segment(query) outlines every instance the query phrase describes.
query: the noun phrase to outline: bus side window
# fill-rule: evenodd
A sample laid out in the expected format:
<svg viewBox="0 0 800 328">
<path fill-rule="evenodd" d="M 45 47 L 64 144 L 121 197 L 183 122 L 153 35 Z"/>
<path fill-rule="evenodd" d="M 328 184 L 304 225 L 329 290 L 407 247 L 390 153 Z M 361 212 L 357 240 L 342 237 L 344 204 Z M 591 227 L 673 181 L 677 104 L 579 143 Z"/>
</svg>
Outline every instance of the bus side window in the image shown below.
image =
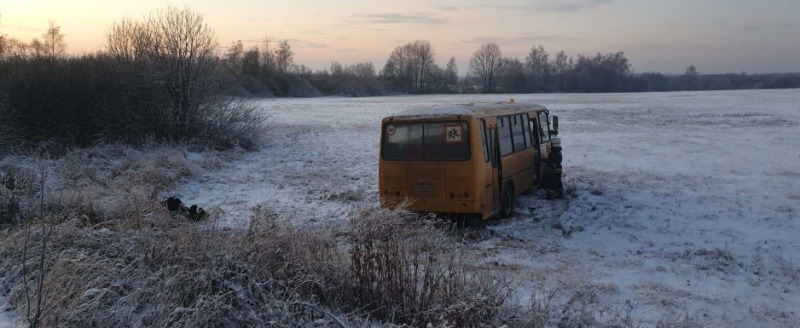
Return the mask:
<svg viewBox="0 0 800 328">
<path fill-rule="evenodd" d="M 540 138 L 541 142 L 544 142 L 549 141 L 550 137 L 549 131 L 547 114 L 544 112 L 539 112 L 538 116 L 539 118 L 539 126 Z"/>
<path fill-rule="evenodd" d="M 513 152 L 513 145 L 511 127 L 511 120 L 509 116 L 506 116 L 498 118 L 498 131 L 500 154 L 501 156 L 505 156 Z"/>
<path fill-rule="evenodd" d="M 540 140 L 539 133 L 539 126 L 538 122 L 537 117 L 535 114 L 531 119 L 529 123 L 530 125 L 531 136 L 531 140 L 533 144 L 537 149 L 541 142 Z"/>
<path fill-rule="evenodd" d="M 496 168 L 498 164 L 497 161 L 498 158 L 497 153 L 498 150 L 496 146 L 497 144 L 496 135 L 497 137 L 497 128 L 492 128 L 487 130 L 488 133 L 487 138 L 487 145 L 489 148 L 488 152 L 491 162 L 492 168 Z"/>
<path fill-rule="evenodd" d="M 529 116 L 526 112 L 525 114 L 523 114 L 523 123 L 524 133 L 523 131 L 524 137 L 525 147 L 526 149 L 530 147 L 531 147 L 531 124 L 529 120 Z"/>
<path fill-rule="evenodd" d="M 486 125 L 485 120 L 481 119 L 480 122 L 480 127 L 481 135 L 483 146 L 483 153 L 485 161 L 486 162 L 490 161 L 489 160 L 489 146 L 487 142 L 486 129 Z"/>
</svg>

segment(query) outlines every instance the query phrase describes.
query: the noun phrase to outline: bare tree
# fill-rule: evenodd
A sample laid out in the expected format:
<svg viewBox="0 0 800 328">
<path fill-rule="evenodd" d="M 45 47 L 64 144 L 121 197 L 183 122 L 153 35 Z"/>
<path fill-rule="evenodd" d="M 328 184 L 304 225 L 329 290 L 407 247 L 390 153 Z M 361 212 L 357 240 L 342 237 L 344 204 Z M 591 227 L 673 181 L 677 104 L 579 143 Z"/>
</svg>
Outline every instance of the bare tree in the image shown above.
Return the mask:
<svg viewBox="0 0 800 328">
<path fill-rule="evenodd" d="M 414 82 L 416 91 L 421 93 L 429 91 L 430 87 L 429 84 L 429 80 L 432 75 L 431 73 L 434 69 L 435 62 L 433 57 L 434 55 L 433 49 L 429 41 L 425 40 L 418 40 L 411 43 L 410 52 L 411 52 L 414 63 L 413 67 L 415 68 L 414 77 Z"/>
<path fill-rule="evenodd" d="M 106 34 L 106 46 L 108 53 L 121 60 L 128 61 L 134 61 L 141 60 L 147 51 L 149 39 L 151 38 L 150 32 L 145 24 L 133 21 L 133 20 L 126 18 L 112 25 L 111 29 Z"/>
<path fill-rule="evenodd" d="M 528 80 L 525 71 L 525 65 L 519 60 L 515 58 L 503 58 L 496 74 L 496 86 L 500 87 L 503 92 L 520 93 L 528 91 Z"/>
<path fill-rule="evenodd" d="M 411 91 L 413 87 L 413 72 L 414 70 L 409 45 L 395 47 L 383 68 L 383 76 L 400 89 L 407 92 Z"/>
<path fill-rule="evenodd" d="M 44 44 L 40 41 L 37 39 L 33 39 L 28 47 L 27 46 L 29 55 L 30 56 L 39 58 L 45 56 L 46 52 L 46 48 Z"/>
<path fill-rule="evenodd" d="M 431 73 L 435 71 L 434 51 L 429 41 L 425 40 L 417 40 L 410 43 L 398 47 L 392 52 L 383 69 L 383 75 L 403 91 L 415 93 L 423 93 L 431 91 L 431 78 L 433 77 Z"/>
<path fill-rule="evenodd" d="M 55 22 L 51 20 L 47 31 L 43 36 L 43 46 L 45 50 L 45 55 L 52 58 L 60 57 L 65 54 L 66 45 L 64 41 L 64 35 L 60 33 L 60 26 L 55 26 Z"/>
<path fill-rule="evenodd" d="M 549 56 L 542 45 L 537 46 L 539 47 L 533 46 L 531 49 L 526 58 L 525 67 L 529 76 L 533 83 L 533 91 L 543 91 L 546 87 L 549 81 L 550 69 L 548 60 Z"/>
<path fill-rule="evenodd" d="M 359 63 L 348 66 L 344 71 L 350 74 L 354 77 L 363 79 L 366 78 L 374 78 L 376 74 L 374 66 L 372 62 L 366 62 L 362 63 Z"/>
<path fill-rule="evenodd" d="M 279 42 L 278 47 L 275 52 L 275 60 L 277 71 L 281 74 L 286 74 L 294 63 L 293 59 L 294 53 L 286 40 L 284 40 Z"/>
<path fill-rule="evenodd" d="M 162 103 L 166 104 L 162 109 L 163 120 L 170 123 L 173 136 L 188 136 L 192 121 L 201 109 L 215 93 L 218 61 L 214 54 L 217 48 L 216 34 L 204 21 L 204 16 L 187 8 L 169 7 L 165 10 L 153 12 L 142 22 L 136 22 L 126 19 L 114 24 L 106 36 L 108 52 L 124 62 L 147 63 L 149 83 L 160 88 L 163 92 L 153 96 L 163 95 Z"/>
<path fill-rule="evenodd" d="M 261 65 L 262 69 L 263 77 L 269 77 L 274 75 L 277 70 L 277 63 L 272 49 L 270 45 L 272 41 L 270 37 L 265 37 L 263 43 L 262 47 L 260 51 L 261 57 Z"/>
<path fill-rule="evenodd" d="M 698 79 L 699 73 L 694 65 L 690 65 L 686 70 L 682 78 L 683 78 L 687 90 L 698 90 Z"/>
<path fill-rule="evenodd" d="M 454 57 L 451 57 L 448 62 L 446 66 L 445 73 L 445 79 L 446 87 L 448 92 L 453 92 L 457 91 L 458 87 L 458 72 L 456 64 Z"/>
<path fill-rule="evenodd" d="M 260 64 L 261 53 L 258 46 L 254 46 L 243 54 L 242 61 L 242 68 L 241 73 L 248 74 L 254 76 L 260 76 L 262 69 L 261 62 Z"/>
<path fill-rule="evenodd" d="M 556 56 L 554 63 L 553 62 L 554 72 L 558 78 L 558 89 L 561 93 L 565 91 L 565 83 L 566 75 L 569 69 L 571 69 L 569 66 L 568 57 L 562 49 Z"/>
<path fill-rule="evenodd" d="M 7 37 L 4 35 L 0 35 L 0 59 L 4 58 L 7 51 L 8 46 L 6 45 L 7 41 Z M 0 23 L 2 20 L 1 21 L 2 15 L 0 15 Z"/>
<path fill-rule="evenodd" d="M 494 43 L 489 43 L 481 46 L 474 54 L 470 61 L 470 71 L 480 84 L 483 92 L 490 93 L 494 91 L 495 85 L 495 76 L 502 62 L 502 53 L 498 45 Z"/>
<path fill-rule="evenodd" d="M 242 71 L 242 62 L 244 51 L 243 45 L 241 40 L 238 40 L 230 46 L 225 54 L 225 59 L 233 74 L 240 74 Z"/>
<path fill-rule="evenodd" d="M 178 129 L 179 135 L 188 135 L 192 119 L 206 101 L 205 97 L 209 96 L 214 85 L 214 78 L 217 62 L 214 55 L 217 47 L 216 34 L 205 22 L 203 15 L 185 8 L 181 9 L 170 6 L 164 11 L 159 11 L 149 16 L 145 24 L 149 37 L 147 45 L 147 56 L 152 62 L 157 73 L 157 83 L 165 87 L 170 105 L 167 114 Z"/>
</svg>

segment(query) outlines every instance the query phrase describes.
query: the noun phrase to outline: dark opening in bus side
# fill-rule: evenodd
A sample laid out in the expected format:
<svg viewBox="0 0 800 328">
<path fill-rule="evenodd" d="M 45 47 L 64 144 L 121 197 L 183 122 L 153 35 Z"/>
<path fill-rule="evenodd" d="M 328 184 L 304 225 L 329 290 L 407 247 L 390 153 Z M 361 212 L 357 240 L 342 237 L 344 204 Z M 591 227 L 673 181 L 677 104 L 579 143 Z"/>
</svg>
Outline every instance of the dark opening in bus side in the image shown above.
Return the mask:
<svg viewBox="0 0 800 328">
<path fill-rule="evenodd" d="M 454 121 L 450 122 L 416 122 L 410 123 L 392 122 L 385 124 L 383 129 L 382 148 L 382 159 L 390 161 L 465 161 L 470 159 L 470 148 L 468 123 L 461 121 Z"/>
</svg>

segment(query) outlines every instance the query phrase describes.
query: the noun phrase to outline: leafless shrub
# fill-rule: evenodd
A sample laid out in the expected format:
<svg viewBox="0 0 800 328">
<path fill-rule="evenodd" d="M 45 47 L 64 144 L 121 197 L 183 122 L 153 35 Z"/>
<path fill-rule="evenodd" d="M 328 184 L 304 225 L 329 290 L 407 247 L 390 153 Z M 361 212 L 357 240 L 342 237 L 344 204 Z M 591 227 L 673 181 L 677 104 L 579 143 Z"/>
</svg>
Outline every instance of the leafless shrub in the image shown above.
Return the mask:
<svg viewBox="0 0 800 328">
<path fill-rule="evenodd" d="M 75 151 L 64 158 L 64 167 L 57 166 L 54 185 L 79 191 L 40 202 L 44 220 L 29 221 L 35 225 L 18 225 L 0 231 L 0 269 L 13 287 L 7 298 L 19 313 L 31 313 L 40 326 L 249 326 L 281 325 L 286 326 L 343 326 L 375 319 L 390 324 L 476 326 L 503 322 L 513 308 L 503 306 L 510 289 L 508 280 L 495 271 L 466 263 L 458 238 L 437 222 L 410 218 L 400 212 L 371 209 L 355 212 L 345 239 L 337 239 L 332 233 L 291 228 L 269 206 L 256 207 L 246 230 L 217 229 L 214 225 L 200 225 L 173 217 L 153 199 L 143 194 L 148 190 L 162 188 L 191 171 L 182 151 L 157 150 L 145 152 L 123 147 L 110 146 Z M 37 172 L 26 186 L 36 195 L 45 188 Z M 122 209 L 112 204 L 130 204 Z"/>
<path fill-rule="evenodd" d="M 273 226 L 253 225 L 246 233 L 211 230 L 172 219 L 168 215 L 150 216 L 158 219 L 141 219 L 145 213 L 141 213 L 139 220 L 147 223 L 119 220 L 93 225 L 77 219 L 55 220 L 62 223 L 47 225 L 53 231 L 47 244 L 45 266 L 31 265 L 27 273 L 19 272 L 20 260 L 26 235 L 25 229 L 3 232 L 0 236 L 3 245 L 0 269 L 12 277 L 43 281 L 43 289 L 30 295 L 43 299 L 41 307 L 31 308 L 21 283 L 13 288 L 9 297 L 19 312 L 42 309 L 41 324 L 45 326 L 57 325 L 111 327 L 132 325 L 151 326 L 264 326 L 270 323 L 286 326 L 304 325 L 319 320 L 335 320 L 320 302 L 337 293 L 328 290 L 340 280 L 336 273 L 345 271 L 332 238 L 325 234 L 314 234 Z M 46 250 L 39 246 L 43 234 L 31 233 L 28 253 L 35 254 Z"/>
<path fill-rule="evenodd" d="M 513 327 L 633 327 L 631 314 L 635 306 L 627 300 L 620 308 L 612 308 L 611 304 L 603 301 L 601 297 L 606 294 L 615 294 L 619 292 L 617 286 L 612 284 L 599 284 L 570 279 L 566 281 L 560 281 L 554 285 L 533 290 L 530 305 L 526 308 L 512 306 L 504 310 L 503 317 L 503 322 Z M 613 318 L 607 315 L 613 313 Z"/>
<path fill-rule="evenodd" d="M 694 317 L 688 314 L 667 314 L 660 319 L 656 324 L 656 328 L 689 328 L 706 327 L 706 325 L 701 323 Z"/>
<path fill-rule="evenodd" d="M 365 209 L 353 217 L 349 234 L 350 248 L 350 291 L 351 303 L 360 305 L 373 316 L 381 320 L 418 326 L 428 323 L 440 325 L 471 326 L 491 321 L 506 298 L 510 288 L 507 281 L 484 272 L 469 269 L 453 236 L 435 226 L 434 222 L 396 212 L 379 209 Z"/>
<path fill-rule="evenodd" d="M 193 143 L 210 145 L 219 150 L 223 150 L 239 148 L 252 151 L 262 144 L 262 137 L 268 128 L 266 116 L 262 114 L 254 104 L 238 99 L 221 97 L 204 105 L 202 109 L 204 113 L 200 119 L 202 124 L 197 124 L 189 139 Z"/>
<path fill-rule="evenodd" d="M 158 148 L 142 150 L 136 150 L 129 147 L 116 145 L 106 145 L 91 148 L 75 150 L 67 154 L 59 164 L 58 170 L 61 177 L 57 183 L 60 191 L 53 196 L 59 207 L 70 213 L 79 208 L 92 211 L 80 211 L 94 219 L 103 220 L 126 217 L 129 212 L 138 213 L 140 207 L 145 206 L 158 200 L 158 193 L 164 190 L 180 179 L 191 176 L 191 166 L 182 149 L 170 148 Z"/>
<path fill-rule="evenodd" d="M 688 261 L 700 270 L 705 271 L 715 271 L 725 273 L 729 273 L 736 272 L 739 268 L 734 257 L 729 251 L 721 249 L 712 249 L 701 248 L 693 250 L 687 249 L 682 253 L 680 258 Z"/>
<path fill-rule="evenodd" d="M 327 198 L 327 200 L 332 201 L 338 201 L 347 203 L 360 201 L 364 199 L 362 192 L 357 189 L 345 189 L 341 191 L 332 191 Z"/>
</svg>

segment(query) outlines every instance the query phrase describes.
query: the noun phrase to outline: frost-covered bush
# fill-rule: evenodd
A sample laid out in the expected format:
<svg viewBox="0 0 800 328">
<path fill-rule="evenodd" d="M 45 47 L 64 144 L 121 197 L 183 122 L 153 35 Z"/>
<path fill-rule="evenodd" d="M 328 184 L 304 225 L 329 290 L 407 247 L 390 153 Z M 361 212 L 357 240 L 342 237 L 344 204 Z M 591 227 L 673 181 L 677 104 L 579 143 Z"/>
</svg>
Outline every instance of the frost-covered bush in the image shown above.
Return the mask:
<svg viewBox="0 0 800 328">
<path fill-rule="evenodd" d="M 453 235 L 435 225 L 434 221 L 422 219 L 393 211 L 370 209 L 355 215 L 351 221 L 351 230 L 348 236 L 350 243 L 350 292 L 347 296 L 353 298 L 348 303 L 362 307 L 374 317 L 384 320 L 416 326 L 432 323 L 439 325 L 470 326 L 491 321 L 503 304 L 510 290 L 508 281 L 489 272 L 477 270 L 469 265 Z"/>
</svg>

